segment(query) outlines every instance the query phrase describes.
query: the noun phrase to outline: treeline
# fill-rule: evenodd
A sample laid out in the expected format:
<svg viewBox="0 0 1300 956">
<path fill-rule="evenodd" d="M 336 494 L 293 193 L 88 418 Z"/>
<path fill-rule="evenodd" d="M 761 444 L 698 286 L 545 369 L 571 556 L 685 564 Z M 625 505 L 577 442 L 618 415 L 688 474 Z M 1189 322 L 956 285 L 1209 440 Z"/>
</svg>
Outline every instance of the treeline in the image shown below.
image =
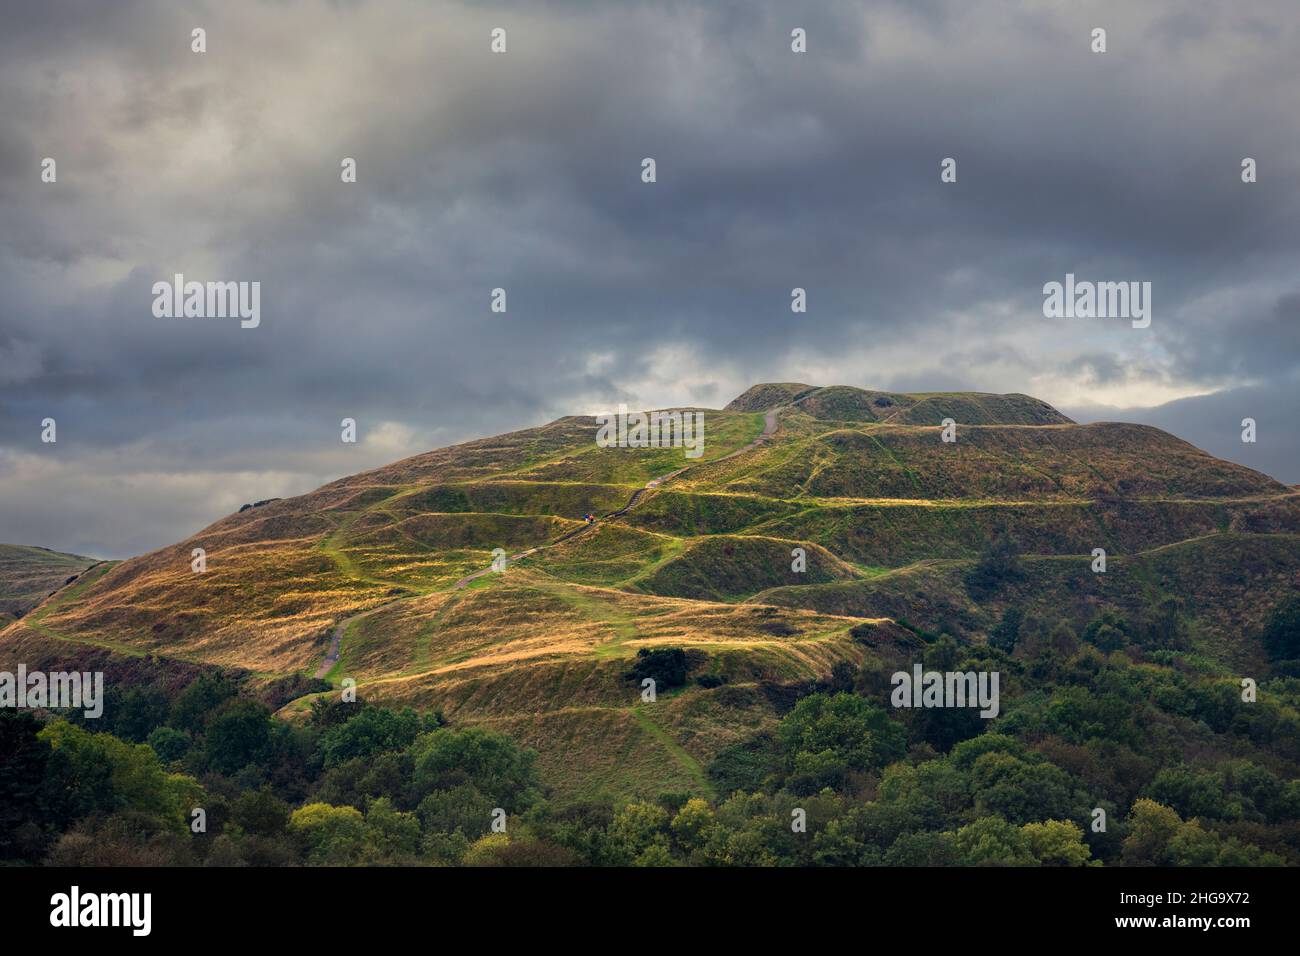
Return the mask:
<svg viewBox="0 0 1300 956">
<path fill-rule="evenodd" d="M 1255 701 L 1244 701 L 1241 681 L 1166 639 L 1160 613 L 1135 624 L 1105 612 L 1077 634 L 1067 625 L 1028 622 L 1010 611 L 986 643 L 965 644 L 947 635 L 922 635 L 913 649 L 874 645 L 869 625 L 854 633 L 868 649 L 862 667 L 840 665 L 823 684 L 806 688 L 774 728 L 721 751 L 708 768 L 711 795 L 663 794 L 650 799 L 560 801 L 549 795 L 532 752 L 494 731 L 447 726 L 441 716 L 318 697 L 301 723 L 278 720 L 231 679 L 204 674 L 173 698 L 148 687 L 113 694 L 99 721 L 0 710 L 0 860 L 14 865 L 829 865 L 842 866 L 979 865 L 1300 865 L 1300 679 L 1289 675 L 1300 652 L 1300 606 L 1293 600 L 1274 610 L 1260 638 L 1274 664 L 1273 676 L 1261 676 Z M 895 710 L 887 705 L 890 674 L 919 658 L 928 670 L 999 671 L 1003 683 L 1001 716 L 988 721 L 962 708 Z M 684 662 L 674 654 L 638 658 L 628 676 L 662 670 L 676 677 Z"/>
</svg>

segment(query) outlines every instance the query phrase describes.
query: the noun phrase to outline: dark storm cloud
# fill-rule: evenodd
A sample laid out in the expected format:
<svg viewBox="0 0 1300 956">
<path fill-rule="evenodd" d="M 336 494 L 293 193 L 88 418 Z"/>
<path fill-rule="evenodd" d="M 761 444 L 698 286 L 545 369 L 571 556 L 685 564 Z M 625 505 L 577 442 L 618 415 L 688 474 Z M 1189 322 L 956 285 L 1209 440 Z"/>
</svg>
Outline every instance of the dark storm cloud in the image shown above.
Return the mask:
<svg viewBox="0 0 1300 956">
<path fill-rule="evenodd" d="M 1298 347 L 1296 99 L 1300 42 L 1292 3 L 973 3 L 443 4 L 422 2 L 86 3 L 27 4 L 8 15 L 0 47 L 0 538 L 115 556 L 165 544 L 251 499 L 304 491 L 328 479 L 444 443 L 627 402 L 721 404 L 756 380 L 801 380 L 898 388 L 1024 391 L 1071 408 L 1104 406 L 1190 428 L 1193 417 L 1141 410 L 1189 395 L 1243 396 L 1294 393 Z M 1069 271 L 1081 278 L 1152 281 L 1155 319 L 1147 331 L 1110 320 L 1044 320 L 1041 287 Z M 153 318 L 150 286 L 178 271 L 190 278 L 262 282 L 262 326 L 245 331 L 233 320 Z M 1273 475 L 1300 481 L 1300 458 L 1274 446 Z M 356 417 L 364 440 L 355 448 L 337 441 L 340 418 Z M 506 316 L 488 312 L 489 290 L 502 286 L 510 298 Z M 488 31 L 507 28 L 509 53 L 489 54 Z M 59 420 L 58 446 L 39 443 L 39 421 Z M 58 185 L 38 181 L 43 156 L 59 160 Z M 341 157 L 357 158 L 359 183 L 339 183 Z M 957 158 L 958 183 L 939 184 L 939 160 Z M 1259 183 L 1240 183 L 1242 156 L 1259 160 Z M 1088 52 L 1092 27 L 1108 29 L 1108 53 Z M 790 313 L 793 286 L 808 289 L 809 314 Z M 208 53 L 190 53 L 190 29 L 207 29 Z M 658 183 L 639 182 L 642 157 L 657 159 Z M 791 54 L 789 33 L 805 27 L 810 52 Z M 1230 443 L 1210 449 L 1252 464 Z"/>
</svg>

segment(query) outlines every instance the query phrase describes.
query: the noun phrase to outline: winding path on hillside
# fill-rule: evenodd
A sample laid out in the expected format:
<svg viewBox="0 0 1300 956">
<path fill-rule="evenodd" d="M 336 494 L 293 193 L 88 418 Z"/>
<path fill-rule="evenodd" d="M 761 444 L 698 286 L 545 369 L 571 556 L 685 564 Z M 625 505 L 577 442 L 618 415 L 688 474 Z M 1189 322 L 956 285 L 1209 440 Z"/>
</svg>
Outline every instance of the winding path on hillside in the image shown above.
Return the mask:
<svg viewBox="0 0 1300 956">
<path fill-rule="evenodd" d="M 641 501 L 646 493 L 659 487 L 686 472 L 693 466 L 689 465 L 653 479 L 634 491 L 628 501 L 622 508 L 603 516 L 599 520 L 607 520 L 626 515 Z M 707 463 L 712 464 L 729 460 L 749 452 L 766 443 L 778 428 L 778 415 L 784 406 L 767 411 L 763 431 L 757 438 L 736 451 Z M 508 561 L 512 562 L 553 547 L 584 534 L 596 526 L 596 521 L 569 531 L 551 542 L 524 550 L 508 557 Z M 454 585 L 455 589 L 463 588 L 471 582 L 493 572 L 490 567 L 473 573 L 461 579 Z"/>
<path fill-rule="evenodd" d="M 413 595 L 404 595 L 345 618 L 335 625 L 331 632 L 330 643 L 324 658 L 314 674 L 315 678 L 325 678 L 337 663 L 340 657 L 341 649 L 341 642 L 347 627 L 354 622 L 378 612 L 399 601 L 404 600 Z"/>
<path fill-rule="evenodd" d="M 342 619 L 333 627 L 325 656 L 315 673 L 314 677 L 324 679 L 340 660 L 342 639 L 352 623 L 377 612 L 410 596 L 406 595 Z M 658 488 L 689 470 L 689 465 L 650 480 L 642 487 L 635 490 L 622 508 L 603 516 L 600 520 L 608 520 L 625 515 L 640 503 L 647 492 Z M 779 413 L 789 406 L 781 406 L 766 411 L 763 430 L 757 438 L 741 448 L 725 456 L 701 464 L 712 464 L 733 459 L 765 444 L 777 430 Z M 580 536 L 597 526 L 595 522 L 572 529 L 551 542 L 521 551 L 508 557 L 508 562 L 513 562 Z M 455 583 L 453 590 L 462 589 L 470 583 L 491 573 L 493 569 L 489 566 L 464 577 Z"/>
</svg>

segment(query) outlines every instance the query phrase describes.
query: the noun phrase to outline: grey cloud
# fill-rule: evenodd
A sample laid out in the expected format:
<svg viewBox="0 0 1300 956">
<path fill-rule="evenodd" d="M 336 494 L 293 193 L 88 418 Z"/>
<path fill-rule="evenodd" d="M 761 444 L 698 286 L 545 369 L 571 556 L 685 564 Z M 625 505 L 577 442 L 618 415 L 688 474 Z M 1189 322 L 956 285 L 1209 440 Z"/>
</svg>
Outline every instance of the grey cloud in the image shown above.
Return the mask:
<svg viewBox="0 0 1300 956">
<path fill-rule="evenodd" d="M 0 538 L 118 555 L 179 538 L 245 500 L 304 490 L 359 466 L 334 446 L 339 418 L 404 424 L 415 442 L 442 443 L 518 428 L 616 401 L 722 404 L 753 381 L 800 379 L 893 388 L 1023 391 L 1063 404 L 1121 403 L 1147 386 L 1174 393 L 1280 387 L 1297 372 L 1295 97 L 1300 58 L 1288 0 L 1243 5 L 969 3 L 553 3 L 303 2 L 231 4 L 55 0 L 9 13 L 0 49 L 0 451 L 40 457 L 39 420 L 59 419 L 61 472 L 36 478 L 0 471 Z M 1096 322 L 1052 323 L 1041 316 L 1041 286 L 1071 270 L 1083 277 L 1153 281 L 1157 314 L 1148 335 Z M 264 323 L 255 331 L 217 320 L 155 320 L 148 288 L 180 270 L 190 278 L 260 280 Z M 156 484 L 147 521 L 102 488 L 147 488 L 155 472 L 187 478 Z M 59 159 L 59 185 L 40 184 L 36 164 L 47 154 Z M 1237 168 L 1244 154 L 1260 160 L 1260 183 L 1243 186 Z M 488 28 L 508 27 L 510 53 L 488 53 Z M 1088 31 L 1107 25 L 1111 52 L 1089 54 Z M 939 159 L 958 158 L 958 184 L 938 184 Z M 360 183 L 338 183 L 341 157 L 358 159 Z M 508 315 L 488 313 L 488 291 L 508 289 Z M 791 287 L 808 289 L 809 314 L 789 313 Z M 189 29 L 207 28 L 209 53 L 189 53 Z M 807 28 L 809 54 L 789 53 L 789 30 Z M 657 158 L 659 182 L 639 182 L 641 157 Z"/>
</svg>

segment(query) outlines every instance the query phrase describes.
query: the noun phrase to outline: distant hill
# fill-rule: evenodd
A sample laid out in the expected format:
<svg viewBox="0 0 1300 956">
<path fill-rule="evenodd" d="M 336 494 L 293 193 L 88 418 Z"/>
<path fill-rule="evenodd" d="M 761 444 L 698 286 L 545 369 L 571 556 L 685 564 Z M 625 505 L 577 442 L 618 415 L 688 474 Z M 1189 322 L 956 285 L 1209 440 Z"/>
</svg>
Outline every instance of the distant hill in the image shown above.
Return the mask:
<svg viewBox="0 0 1300 956">
<path fill-rule="evenodd" d="M 41 547 L 0 544 L 0 621 L 18 617 L 26 613 L 43 601 L 49 593 L 62 586 L 70 579 L 96 563 L 95 559 L 53 551 Z"/>
<path fill-rule="evenodd" d="M 1300 493 L 1257 472 L 1215 458 L 1157 428 L 1113 423 L 1079 425 L 1031 396 L 970 393 L 898 393 L 781 383 L 757 385 L 706 418 L 705 453 L 693 461 L 679 449 L 599 448 L 594 419 L 577 417 L 430 452 L 226 517 L 181 543 L 127 561 L 101 564 L 0 634 L 0 660 L 93 647 L 97 653 L 239 668 L 264 681 L 355 678 L 367 699 L 443 710 L 455 722 L 497 727 L 539 750 L 545 772 L 563 794 L 685 792 L 707 788 L 701 769 L 722 749 L 776 724 L 782 688 L 825 679 L 839 663 L 859 664 L 872 648 L 916 642 L 916 632 L 943 630 L 978 645 L 1012 603 L 1081 626 L 1106 607 L 1139 616 L 1166 597 L 1176 598 L 1198 657 L 1228 666 L 1260 663 L 1252 636 L 1267 609 L 1300 586 Z M 638 649 L 681 646 L 710 686 L 690 684 L 648 711 L 624 676 Z M 996 593 L 973 593 L 964 581 L 991 540 L 1013 538 L 1022 553 L 1023 576 Z M 1090 570 L 1093 548 L 1105 548 L 1111 564 L 1104 576 Z M 485 573 L 499 547 L 512 557 L 506 573 Z M 941 441 L 943 419 L 957 422 L 957 442 Z M 206 551 L 207 572 L 190 569 L 195 548 Z"/>
</svg>

